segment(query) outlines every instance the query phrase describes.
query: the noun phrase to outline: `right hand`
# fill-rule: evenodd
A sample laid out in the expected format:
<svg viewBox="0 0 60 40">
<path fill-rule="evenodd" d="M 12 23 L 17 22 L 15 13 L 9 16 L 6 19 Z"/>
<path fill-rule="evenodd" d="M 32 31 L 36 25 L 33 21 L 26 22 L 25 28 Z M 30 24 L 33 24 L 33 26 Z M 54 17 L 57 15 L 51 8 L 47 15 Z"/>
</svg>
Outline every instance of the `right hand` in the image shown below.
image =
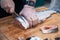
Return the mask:
<svg viewBox="0 0 60 40">
<path fill-rule="evenodd" d="M 14 4 L 13 0 L 2 0 L 0 1 L 1 5 L 1 9 L 2 8 L 8 13 L 14 13 L 15 4 Z"/>
</svg>

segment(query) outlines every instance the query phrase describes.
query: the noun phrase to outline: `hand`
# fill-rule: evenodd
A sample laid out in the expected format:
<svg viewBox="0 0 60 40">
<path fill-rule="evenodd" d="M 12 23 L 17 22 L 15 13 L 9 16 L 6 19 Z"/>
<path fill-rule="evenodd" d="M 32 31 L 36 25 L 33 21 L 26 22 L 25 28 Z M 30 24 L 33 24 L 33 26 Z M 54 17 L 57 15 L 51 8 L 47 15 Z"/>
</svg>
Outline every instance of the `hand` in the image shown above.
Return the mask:
<svg viewBox="0 0 60 40">
<path fill-rule="evenodd" d="M 14 11 L 15 5 L 13 1 L 14 0 L 1 0 L 0 3 L 1 3 L 1 7 L 8 13 L 13 13 Z"/>
<path fill-rule="evenodd" d="M 27 20 L 29 22 L 30 26 L 33 26 L 39 23 L 38 16 L 36 14 L 34 7 L 33 7 L 26 5 L 25 5 L 21 12 L 19 14 L 24 16 Z"/>
</svg>

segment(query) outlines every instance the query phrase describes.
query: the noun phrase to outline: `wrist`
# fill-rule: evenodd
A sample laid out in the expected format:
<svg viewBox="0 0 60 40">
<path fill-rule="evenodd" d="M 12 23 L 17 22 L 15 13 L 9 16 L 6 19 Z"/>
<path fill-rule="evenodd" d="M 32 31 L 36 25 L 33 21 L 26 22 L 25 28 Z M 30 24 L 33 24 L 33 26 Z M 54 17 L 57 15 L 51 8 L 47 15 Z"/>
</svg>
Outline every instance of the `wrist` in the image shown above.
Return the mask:
<svg viewBox="0 0 60 40">
<path fill-rule="evenodd" d="M 29 8 L 34 9 L 35 7 L 27 5 L 24 5 L 25 8 Z"/>
</svg>

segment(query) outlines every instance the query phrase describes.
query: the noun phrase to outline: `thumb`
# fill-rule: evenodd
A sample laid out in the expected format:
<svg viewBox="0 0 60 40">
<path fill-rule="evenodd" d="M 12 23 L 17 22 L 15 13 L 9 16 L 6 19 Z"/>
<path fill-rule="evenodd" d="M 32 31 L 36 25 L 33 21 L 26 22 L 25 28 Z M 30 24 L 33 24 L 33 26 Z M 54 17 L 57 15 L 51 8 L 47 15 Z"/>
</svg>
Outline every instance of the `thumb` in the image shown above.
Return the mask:
<svg viewBox="0 0 60 40">
<path fill-rule="evenodd" d="M 22 15 L 23 11 L 23 8 L 19 14 Z"/>
</svg>

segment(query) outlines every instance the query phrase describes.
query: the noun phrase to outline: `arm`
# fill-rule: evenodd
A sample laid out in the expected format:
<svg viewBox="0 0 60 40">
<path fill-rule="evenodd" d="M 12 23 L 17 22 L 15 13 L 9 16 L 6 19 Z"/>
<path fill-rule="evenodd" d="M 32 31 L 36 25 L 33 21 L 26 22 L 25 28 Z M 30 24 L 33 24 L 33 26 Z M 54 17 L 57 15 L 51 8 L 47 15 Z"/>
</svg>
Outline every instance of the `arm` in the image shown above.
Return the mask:
<svg viewBox="0 0 60 40">
<path fill-rule="evenodd" d="M 32 1 L 36 3 L 36 0 L 30 0 Z"/>
<path fill-rule="evenodd" d="M 36 12 L 34 8 L 35 6 L 36 0 L 26 0 L 27 2 L 25 6 L 24 4 L 24 8 L 22 10 L 19 14 L 24 16 L 28 22 L 30 26 L 33 26 L 39 23 L 40 23 L 40 22 L 37 15 L 35 14 Z"/>
</svg>

